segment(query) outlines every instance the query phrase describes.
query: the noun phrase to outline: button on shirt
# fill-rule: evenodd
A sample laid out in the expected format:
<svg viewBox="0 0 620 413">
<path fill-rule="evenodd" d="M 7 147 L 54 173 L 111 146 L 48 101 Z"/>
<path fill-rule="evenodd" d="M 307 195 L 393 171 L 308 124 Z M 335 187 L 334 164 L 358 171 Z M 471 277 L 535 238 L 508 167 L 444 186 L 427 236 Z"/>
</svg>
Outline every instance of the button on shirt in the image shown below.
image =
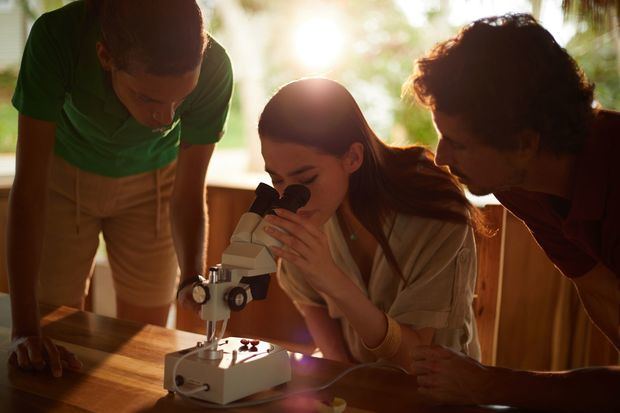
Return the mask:
<svg viewBox="0 0 620 413">
<path fill-rule="evenodd" d="M 620 278 L 620 113 L 601 110 L 597 114 L 594 124 L 581 152 L 577 155 L 573 192 L 570 200 L 565 200 L 546 194 L 515 189 L 494 193 L 498 200 L 517 217 L 524 221 L 539 244 L 554 264 L 568 277 L 578 277 L 588 272 L 600 261 Z"/>
</svg>

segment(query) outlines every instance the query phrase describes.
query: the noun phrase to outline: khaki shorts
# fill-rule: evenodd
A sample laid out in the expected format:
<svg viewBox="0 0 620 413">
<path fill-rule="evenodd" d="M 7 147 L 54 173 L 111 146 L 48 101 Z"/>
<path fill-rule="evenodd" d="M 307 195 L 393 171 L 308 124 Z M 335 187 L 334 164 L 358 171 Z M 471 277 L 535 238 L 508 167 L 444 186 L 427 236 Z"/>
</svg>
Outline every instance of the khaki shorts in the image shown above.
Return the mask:
<svg viewBox="0 0 620 413">
<path fill-rule="evenodd" d="M 154 307 L 168 304 L 173 300 L 178 271 L 178 264 L 170 230 L 169 204 L 174 182 L 176 162 L 154 171 L 118 178 L 111 178 L 83 171 L 55 156 L 52 164 L 47 207 L 45 234 L 38 293 L 40 301 L 56 305 L 76 305 L 86 296 L 94 267 L 94 259 L 99 243 L 99 234 L 103 234 L 118 299 L 141 307 Z"/>
</svg>

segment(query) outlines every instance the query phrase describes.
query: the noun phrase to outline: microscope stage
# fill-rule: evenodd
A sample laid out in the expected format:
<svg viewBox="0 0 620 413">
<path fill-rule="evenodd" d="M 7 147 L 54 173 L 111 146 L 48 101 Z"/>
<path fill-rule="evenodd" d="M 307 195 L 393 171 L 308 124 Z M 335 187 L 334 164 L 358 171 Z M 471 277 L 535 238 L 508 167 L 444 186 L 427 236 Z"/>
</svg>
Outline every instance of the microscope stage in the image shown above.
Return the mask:
<svg viewBox="0 0 620 413">
<path fill-rule="evenodd" d="M 267 342 L 250 339 L 244 339 L 236 337 L 229 337 L 219 341 L 217 349 L 222 352 L 222 358 L 211 360 L 201 357 L 198 352 L 183 359 L 179 364 L 176 372 L 172 373 L 177 360 L 190 352 L 200 347 L 194 347 L 167 354 L 165 360 L 164 388 L 170 391 L 176 391 L 174 384 L 175 377 L 180 390 L 185 393 L 195 391 L 190 397 L 221 404 L 225 404 L 247 396 L 273 387 L 291 380 L 291 369 L 289 357 L 287 351 L 283 348 Z M 202 387 L 205 389 L 200 391 L 196 390 Z"/>
</svg>

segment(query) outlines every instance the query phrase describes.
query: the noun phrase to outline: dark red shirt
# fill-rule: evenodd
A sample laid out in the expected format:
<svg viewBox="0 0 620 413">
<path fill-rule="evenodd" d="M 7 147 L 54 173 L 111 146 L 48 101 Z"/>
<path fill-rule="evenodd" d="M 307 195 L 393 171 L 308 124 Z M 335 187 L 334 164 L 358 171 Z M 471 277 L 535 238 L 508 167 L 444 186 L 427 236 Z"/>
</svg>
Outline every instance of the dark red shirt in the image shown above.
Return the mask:
<svg viewBox="0 0 620 413">
<path fill-rule="evenodd" d="M 509 210 L 526 224 L 539 244 L 557 267 L 568 277 L 578 277 L 589 271 L 600 261 L 620 278 L 620 112 L 600 111 L 582 150 L 577 156 L 573 191 L 571 200 L 562 199 L 551 195 L 517 189 L 495 193 L 496 198 Z"/>
</svg>

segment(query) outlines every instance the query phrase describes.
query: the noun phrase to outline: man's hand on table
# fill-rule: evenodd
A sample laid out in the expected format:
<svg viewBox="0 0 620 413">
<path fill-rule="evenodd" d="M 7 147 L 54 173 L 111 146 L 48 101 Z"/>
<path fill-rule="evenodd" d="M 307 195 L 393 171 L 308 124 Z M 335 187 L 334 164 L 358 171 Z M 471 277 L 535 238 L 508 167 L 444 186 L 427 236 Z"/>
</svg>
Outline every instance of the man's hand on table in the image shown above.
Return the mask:
<svg viewBox="0 0 620 413">
<path fill-rule="evenodd" d="M 13 338 L 11 343 L 9 357 L 9 363 L 23 370 L 30 371 L 41 371 L 49 369 L 54 377 L 61 377 L 63 369 L 78 370 L 82 368 L 83 364 L 79 361 L 75 355 L 62 346 L 55 345 L 49 337 L 33 336 L 20 336 Z"/>
<path fill-rule="evenodd" d="M 483 365 L 477 361 L 463 354 L 441 346 L 434 345 L 430 346 L 418 346 L 413 351 L 412 373 L 417 376 L 417 381 L 419 386 L 418 391 L 436 402 L 442 403 L 463 405 L 472 404 L 485 404 L 484 398 L 493 382 L 493 368 Z"/>
</svg>

